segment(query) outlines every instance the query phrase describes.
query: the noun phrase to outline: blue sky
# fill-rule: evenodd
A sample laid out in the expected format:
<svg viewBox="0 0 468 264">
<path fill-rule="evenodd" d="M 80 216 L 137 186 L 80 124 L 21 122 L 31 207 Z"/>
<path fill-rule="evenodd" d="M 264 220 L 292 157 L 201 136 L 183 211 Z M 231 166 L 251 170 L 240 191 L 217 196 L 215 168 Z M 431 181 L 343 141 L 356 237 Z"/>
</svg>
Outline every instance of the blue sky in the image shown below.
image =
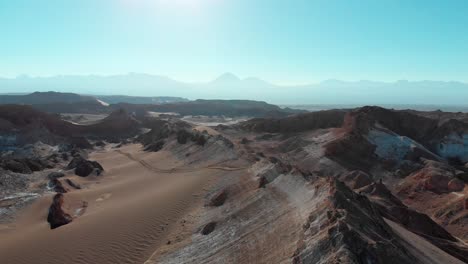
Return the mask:
<svg viewBox="0 0 468 264">
<path fill-rule="evenodd" d="M 468 81 L 468 1 L 369 0 L 158 0 L 15 0 L 0 2 L 0 76 L 13 77 L 22 74 L 45 76 L 64 74 L 94 74 L 105 75 L 135 72 L 166 75 L 181 81 L 203 81 L 212 79 L 224 72 L 232 72 L 242 77 L 255 76 L 277 83 L 288 84 L 315 82 L 328 79 L 393 81 L 401 79 L 416 80 L 445 80 Z"/>
</svg>

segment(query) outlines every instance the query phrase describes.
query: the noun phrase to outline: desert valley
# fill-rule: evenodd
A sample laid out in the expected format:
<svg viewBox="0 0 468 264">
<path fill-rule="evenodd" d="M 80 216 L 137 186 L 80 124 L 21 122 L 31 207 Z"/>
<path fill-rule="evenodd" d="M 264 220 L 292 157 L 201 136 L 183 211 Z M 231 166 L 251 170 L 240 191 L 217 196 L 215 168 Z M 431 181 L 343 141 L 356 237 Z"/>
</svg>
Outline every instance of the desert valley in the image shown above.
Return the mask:
<svg viewBox="0 0 468 264">
<path fill-rule="evenodd" d="M 0 263 L 175 263 L 468 263 L 468 114 L 437 111 L 393 110 L 374 106 L 310 112 L 280 107 L 262 102 L 241 100 L 189 100 L 174 97 L 155 102 L 129 97 L 112 97 L 115 101 L 83 95 L 48 92 L 23 95 L 0 95 Z"/>
</svg>

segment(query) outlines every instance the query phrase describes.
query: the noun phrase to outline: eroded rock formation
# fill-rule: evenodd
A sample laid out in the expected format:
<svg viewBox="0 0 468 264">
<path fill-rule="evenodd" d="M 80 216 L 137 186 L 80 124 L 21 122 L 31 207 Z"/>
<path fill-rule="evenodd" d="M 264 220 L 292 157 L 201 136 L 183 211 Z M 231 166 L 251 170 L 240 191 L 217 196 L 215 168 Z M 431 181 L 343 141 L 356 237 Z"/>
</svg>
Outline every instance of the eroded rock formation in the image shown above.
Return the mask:
<svg viewBox="0 0 468 264">
<path fill-rule="evenodd" d="M 59 193 L 53 197 L 53 200 L 51 206 L 49 207 L 49 211 L 47 219 L 50 225 L 51 230 L 67 224 L 71 222 L 73 217 L 64 211 L 63 206 L 64 202 L 64 198 L 63 194 Z"/>
</svg>

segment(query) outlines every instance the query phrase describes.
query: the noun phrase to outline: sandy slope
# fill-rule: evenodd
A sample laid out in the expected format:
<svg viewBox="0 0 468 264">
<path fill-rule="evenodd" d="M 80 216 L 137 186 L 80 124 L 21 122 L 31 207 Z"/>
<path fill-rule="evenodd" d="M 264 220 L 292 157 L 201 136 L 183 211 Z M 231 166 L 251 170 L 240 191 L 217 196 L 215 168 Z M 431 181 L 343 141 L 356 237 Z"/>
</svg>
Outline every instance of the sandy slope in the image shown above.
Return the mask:
<svg viewBox="0 0 468 264">
<path fill-rule="evenodd" d="M 47 211 L 51 201 L 51 196 L 42 197 L 22 213 L 13 227 L 0 233 L 0 263 L 109 263 L 143 263 L 160 245 L 168 243 L 167 237 L 171 230 L 175 230 L 180 219 L 190 217 L 188 213 L 201 206 L 204 195 L 210 185 L 214 183 L 217 175 L 221 175 L 225 171 L 216 169 L 178 170 L 170 170 L 171 168 L 183 166 L 183 163 L 166 152 L 154 153 L 143 153 L 138 145 L 130 145 L 118 150 L 110 150 L 100 153 L 94 153 L 90 158 L 100 162 L 107 171 L 104 176 L 91 179 L 77 179 L 88 188 L 65 194 L 65 201 L 71 214 L 76 213 L 85 200 L 88 204 L 83 215 L 77 218 L 70 224 L 51 231 L 46 221 Z M 145 167 L 140 161 L 144 160 Z"/>
</svg>

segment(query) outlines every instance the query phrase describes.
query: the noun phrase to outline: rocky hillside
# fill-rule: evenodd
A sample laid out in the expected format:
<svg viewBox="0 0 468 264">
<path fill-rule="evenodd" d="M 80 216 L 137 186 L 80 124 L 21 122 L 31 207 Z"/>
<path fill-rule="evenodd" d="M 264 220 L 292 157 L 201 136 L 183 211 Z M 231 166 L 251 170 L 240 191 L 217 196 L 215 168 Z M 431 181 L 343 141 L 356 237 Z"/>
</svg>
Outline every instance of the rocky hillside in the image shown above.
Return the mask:
<svg viewBox="0 0 468 264">
<path fill-rule="evenodd" d="M 425 252 L 416 253 L 415 249 L 426 243 L 462 261 L 467 262 L 468 248 L 460 240 L 467 241 L 468 189 L 466 158 L 468 146 L 464 139 L 468 131 L 466 125 L 457 113 L 443 113 L 445 122 L 428 114 L 411 111 L 398 111 L 374 107 L 365 107 L 348 111 L 324 111 L 276 119 L 256 119 L 244 122 L 233 128 L 219 127 L 218 131 L 228 134 L 233 142 L 238 142 L 241 150 L 252 161 L 269 161 L 269 169 L 258 174 L 258 186 L 277 186 L 279 179 L 288 173 L 299 174 L 313 185 L 321 178 L 333 178 L 344 182 L 352 191 L 347 191 L 338 183 L 332 188 L 337 197 L 332 199 L 339 210 L 338 217 L 343 221 L 335 228 L 339 231 L 340 243 L 344 243 L 341 260 L 347 259 L 347 263 L 396 263 L 417 262 L 426 263 L 448 263 L 448 261 L 435 261 L 436 257 L 424 256 Z M 384 252 L 380 248 L 358 247 L 362 235 L 374 242 L 388 236 L 397 241 L 399 237 L 403 239 L 402 244 L 408 255 L 402 260 L 391 260 L 398 250 L 396 244 L 385 246 L 386 250 L 392 248 L 397 251 Z M 331 263 L 322 260 L 319 251 L 326 247 L 316 244 L 319 238 L 313 231 L 309 242 L 301 247 L 302 257 L 295 263 Z M 387 229 L 382 233 L 373 230 L 371 234 L 359 223 L 364 218 L 366 226 L 383 221 L 376 230 Z M 320 220 L 315 213 L 310 220 L 315 223 Z M 343 232 L 352 237 L 348 245 Z M 416 240 L 408 241 L 415 234 L 420 237 Z M 331 258 L 336 258 L 336 252 L 332 251 Z M 353 203 L 359 204 L 356 211 Z"/>
<path fill-rule="evenodd" d="M 138 133 L 139 123 L 123 110 L 116 111 L 100 122 L 92 125 L 84 126 L 72 124 L 61 119 L 60 116 L 39 111 L 30 106 L 18 105 L 0 105 L 0 127 L 2 142 L 2 147 L 14 145 L 23 145 L 33 143 L 40 141 L 52 145 L 70 141 L 76 137 L 90 137 L 108 139 L 134 136 Z"/>
</svg>

